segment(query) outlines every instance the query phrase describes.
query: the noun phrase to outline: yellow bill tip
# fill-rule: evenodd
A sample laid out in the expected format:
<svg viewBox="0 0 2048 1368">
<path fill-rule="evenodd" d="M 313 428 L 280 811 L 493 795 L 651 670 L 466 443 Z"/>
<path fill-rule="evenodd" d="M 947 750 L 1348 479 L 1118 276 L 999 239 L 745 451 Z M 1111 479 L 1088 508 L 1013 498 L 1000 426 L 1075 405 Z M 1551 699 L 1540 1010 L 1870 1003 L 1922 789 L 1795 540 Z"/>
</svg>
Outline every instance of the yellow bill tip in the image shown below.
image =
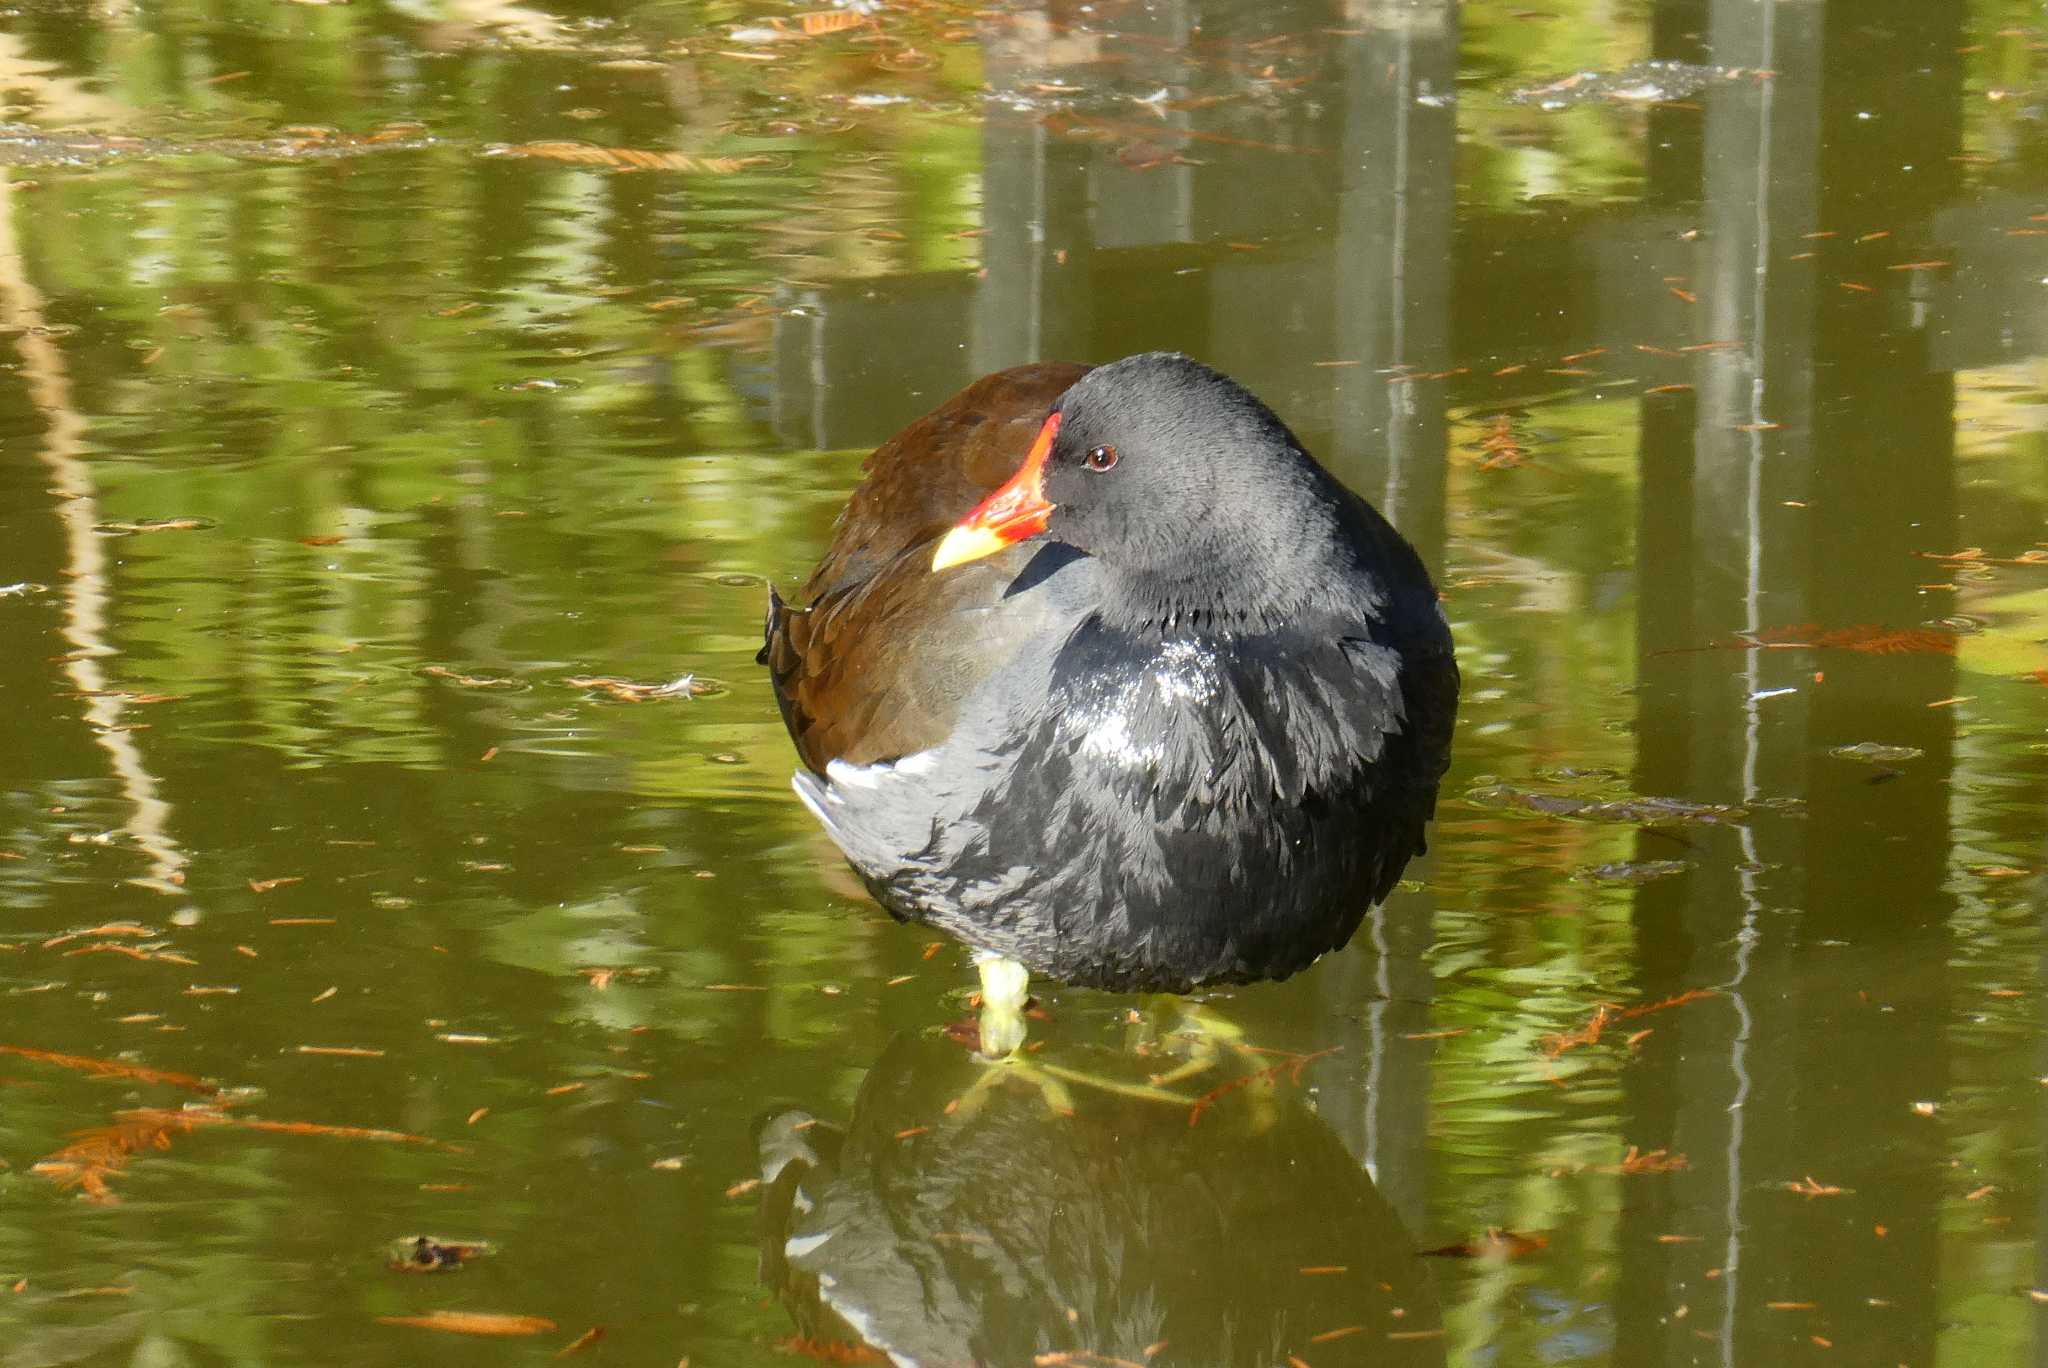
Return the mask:
<svg viewBox="0 0 2048 1368">
<path fill-rule="evenodd" d="M 930 569 L 935 572 L 985 557 L 1003 549 L 1010 543 L 995 531 L 987 528 L 967 526 L 956 526 L 950 530 L 935 548 Z"/>
</svg>

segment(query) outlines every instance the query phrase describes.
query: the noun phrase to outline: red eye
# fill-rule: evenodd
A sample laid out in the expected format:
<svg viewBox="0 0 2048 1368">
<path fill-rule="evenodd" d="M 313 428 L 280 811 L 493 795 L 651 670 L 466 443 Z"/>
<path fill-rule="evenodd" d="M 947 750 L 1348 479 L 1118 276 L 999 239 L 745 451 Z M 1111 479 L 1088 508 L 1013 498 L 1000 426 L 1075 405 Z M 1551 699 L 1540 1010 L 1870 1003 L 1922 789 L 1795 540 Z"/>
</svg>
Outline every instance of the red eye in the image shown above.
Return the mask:
<svg viewBox="0 0 2048 1368">
<path fill-rule="evenodd" d="M 1086 463 L 1091 470 L 1101 472 L 1111 469 L 1117 463 L 1118 455 L 1114 447 L 1105 445 L 1093 448 L 1085 455 Z"/>
</svg>

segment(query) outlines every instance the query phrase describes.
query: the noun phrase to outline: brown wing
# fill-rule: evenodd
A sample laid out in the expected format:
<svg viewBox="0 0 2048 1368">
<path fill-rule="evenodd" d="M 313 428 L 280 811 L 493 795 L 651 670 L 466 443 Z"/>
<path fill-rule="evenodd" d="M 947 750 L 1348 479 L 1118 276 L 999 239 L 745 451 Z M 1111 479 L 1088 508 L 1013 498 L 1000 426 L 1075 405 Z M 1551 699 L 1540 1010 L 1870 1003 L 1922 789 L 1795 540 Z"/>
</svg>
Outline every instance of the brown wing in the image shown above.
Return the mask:
<svg viewBox="0 0 2048 1368">
<path fill-rule="evenodd" d="M 997 612 L 1004 591 L 1036 549 L 1028 544 L 934 575 L 929 568 L 933 543 L 1021 465 L 1052 404 L 1089 368 L 1069 363 L 1037 363 L 985 376 L 884 443 L 864 462 L 865 477 L 840 516 L 831 545 L 805 587 L 811 606 L 796 610 L 772 595 L 762 652 L 788 729 L 805 764 L 819 773 L 832 758 L 860 765 L 924 750 L 948 734 L 960 701 L 1014 649 L 1023 624 L 1013 606 Z"/>
</svg>

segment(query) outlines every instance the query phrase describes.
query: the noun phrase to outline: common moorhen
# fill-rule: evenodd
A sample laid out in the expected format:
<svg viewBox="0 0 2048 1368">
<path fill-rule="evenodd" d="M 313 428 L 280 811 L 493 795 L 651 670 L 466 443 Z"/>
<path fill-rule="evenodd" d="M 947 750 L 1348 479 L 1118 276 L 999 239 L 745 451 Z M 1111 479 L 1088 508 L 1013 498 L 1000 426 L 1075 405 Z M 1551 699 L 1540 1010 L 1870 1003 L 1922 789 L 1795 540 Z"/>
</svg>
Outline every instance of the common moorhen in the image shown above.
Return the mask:
<svg viewBox="0 0 2048 1368">
<path fill-rule="evenodd" d="M 772 594 L 761 657 L 804 765 L 793 787 L 891 914 L 945 930 L 977 951 L 985 996 L 1006 1024 L 982 1027 L 985 1053 L 1016 1048 L 1028 971 L 1076 985 L 1153 992 L 1288 976 L 1346 941 L 1418 852 L 1448 758 L 1459 679 L 1439 598 L 1416 552 L 1377 511 L 1325 472 L 1270 409 L 1229 378 L 1180 354 L 1144 353 L 1097 368 L 1043 362 L 983 377 L 874 451 L 798 610 Z"/>
</svg>

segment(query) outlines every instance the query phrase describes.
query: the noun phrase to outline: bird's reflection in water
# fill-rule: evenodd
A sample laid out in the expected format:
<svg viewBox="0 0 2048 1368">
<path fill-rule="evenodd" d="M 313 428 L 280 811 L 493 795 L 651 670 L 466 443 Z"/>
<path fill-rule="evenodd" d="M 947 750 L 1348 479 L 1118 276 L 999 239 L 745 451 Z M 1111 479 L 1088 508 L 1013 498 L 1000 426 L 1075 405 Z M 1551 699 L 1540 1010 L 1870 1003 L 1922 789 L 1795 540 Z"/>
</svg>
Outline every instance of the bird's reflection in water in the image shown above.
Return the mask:
<svg viewBox="0 0 2048 1368">
<path fill-rule="evenodd" d="M 1069 1116 L 1054 1115 L 1030 1086 L 981 1088 L 970 1106 L 946 1110 L 985 1070 L 944 1039 L 899 1036 L 868 1075 L 844 1127 L 793 1109 L 768 1118 L 758 1136 L 763 1170 L 762 1275 L 787 1306 L 809 1348 L 826 1357 L 863 1345 L 896 1364 L 935 1368 L 1012 1368 L 1019 1365 L 1113 1366 L 1442 1365 L 1441 1316 L 1425 1262 L 1363 1169 L 1296 1091 L 1211 1073 L 1202 1082 L 1216 1091 L 1193 1125 L 1187 1108 L 1089 1088 Z M 1097 1072 L 1143 1068 L 1133 1055 L 1067 1048 L 1065 1063 Z"/>
</svg>

